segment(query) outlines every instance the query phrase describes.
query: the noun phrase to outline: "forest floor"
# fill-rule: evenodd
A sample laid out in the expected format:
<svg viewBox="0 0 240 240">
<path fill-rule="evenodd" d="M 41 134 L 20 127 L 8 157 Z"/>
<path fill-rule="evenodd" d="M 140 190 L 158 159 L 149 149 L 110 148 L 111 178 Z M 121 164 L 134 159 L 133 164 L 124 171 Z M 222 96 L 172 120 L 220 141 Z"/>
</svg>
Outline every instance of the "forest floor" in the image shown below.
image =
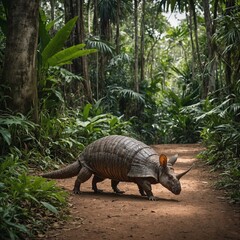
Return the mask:
<svg viewBox="0 0 240 240">
<path fill-rule="evenodd" d="M 153 194 L 159 198 L 159 201 L 148 201 L 147 198 L 140 196 L 136 185 L 132 183 L 120 183 L 118 187 L 126 193 L 121 195 L 112 192 L 111 188 L 110 179 L 98 184 L 98 186 L 105 191 L 99 195 L 92 192 L 90 180 L 83 184 L 81 190 L 84 192 L 80 195 L 74 195 L 71 193 L 75 178 L 62 180 L 57 180 L 59 186 L 61 186 L 70 193 L 69 201 L 71 217 L 69 221 L 65 223 L 55 223 L 54 228 L 47 232 L 42 238 L 48 240 L 76 240 L 85 239 L 89 240 L 104 239 L 108 240 L 129 239 L 152 239 L 175 240 L 201 240 L 205 239 L 212 240 L 219 240 L 228 239 L 235 240 L 240 239 L 240 208 L 229 204 L 222 191 L 216 190 L 213 185 L 217 178 L 217 173 L 210 173 L 210 168 L 201 161 L 196 159 L 196 155 L 202 150 L 201 146 L 197 144 L 185 144 L 175 145 L 161 145 L 153 146 L 158 152 L 165 153 L 168 157 L 178 152 L 179 158 L 175 166 L 175 172 L 181 172 L 186 169 L 194 163 L 196 164 L 191 171 L 181 179 L 182 191 L 180 195 L 174 195 L 159 184 L 153 186 Z"/>
</svg>

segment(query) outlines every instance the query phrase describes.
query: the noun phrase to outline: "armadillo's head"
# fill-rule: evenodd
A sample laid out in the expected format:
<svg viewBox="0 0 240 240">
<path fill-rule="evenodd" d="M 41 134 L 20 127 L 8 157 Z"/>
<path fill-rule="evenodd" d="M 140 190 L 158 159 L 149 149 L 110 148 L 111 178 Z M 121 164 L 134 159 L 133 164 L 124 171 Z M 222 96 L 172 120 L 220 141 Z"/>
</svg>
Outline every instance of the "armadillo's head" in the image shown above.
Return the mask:
<svg viewBox="0 0 240 240">
<path fill-rule="evenodd" d="M 188 172 L 192 168 L 190 168 L 186 171 L 180 174 L 175 174 L 174 172 L 173 165 L 176 161 L 177 159 L 177 155 L 173 157 L 168 161 L 167 162 L 167 158 L 165 155 L 161 154 L 159 158 L 160 165 L 159 176 L 159 182 L 165 187 L 173 193 L 177 195 L 180 194 L 181 190 L 180 178 Z"/>
</svg>

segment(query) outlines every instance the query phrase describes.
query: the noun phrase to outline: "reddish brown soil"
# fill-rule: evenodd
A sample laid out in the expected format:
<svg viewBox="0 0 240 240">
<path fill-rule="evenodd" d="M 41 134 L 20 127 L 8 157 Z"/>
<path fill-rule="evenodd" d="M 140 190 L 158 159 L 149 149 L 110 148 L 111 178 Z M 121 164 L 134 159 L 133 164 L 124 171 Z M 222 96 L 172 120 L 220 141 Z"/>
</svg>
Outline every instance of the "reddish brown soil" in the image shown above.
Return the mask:
<svg viewBox="0 0 240 240">
<path fill-rule="evenodd" d="M 58 184 L 64 187 L 70 194 L 70 209 L 72 218 L 66 224 L 62 225 L 58 223 L 54 224 L 55 228 L 48 232 L 43 238 L 49 240 L 76 240 L 85 239 L 89 240 L 104 239 L 108 240 L 121 239 L 151 239 L 174 240 L 217 240 L 228 239 L 235 240 L 240 239 L 240 213 L 239 208 L 229 205 L 224 197 L 223 192 L 214 189 L 213 184 L 216 179 L 216 174 L 212 174 L 209 168 L 200 161 L 195 158 L 197 153 L 201 151 L 201 145 L 193 144 L 195 145 L 162 145 L 154 146 L 158 152 L 165 153 L 168 157 L 179 152 L 179 159 L 175 166 L 175 171 L 180 172 L 186 169 L 194 163 L 194 168 L 185 176 L 181 180 L 182 186 L 182 190 L 181 194 L 177 196 L 165 189 L 159 184 L 153 186 L 153 191 L 154 195 L 160 197 L 159 201 L 149 201 L 144 197 L 140 196 L 136 185 L 132 183 L 120 183 L 118 187 L 126 193 L 122 195 L 112 193 L 109 179 L 99 184 L 99 188 L 105 191 L 101 194 L 94 194 L 91 188 L 91 180 L 83 184 L 81 190 L 83 191 L 82 195 L 73 195 L 71 192 L 75 179 L 58 180 Z"/>
</svg>

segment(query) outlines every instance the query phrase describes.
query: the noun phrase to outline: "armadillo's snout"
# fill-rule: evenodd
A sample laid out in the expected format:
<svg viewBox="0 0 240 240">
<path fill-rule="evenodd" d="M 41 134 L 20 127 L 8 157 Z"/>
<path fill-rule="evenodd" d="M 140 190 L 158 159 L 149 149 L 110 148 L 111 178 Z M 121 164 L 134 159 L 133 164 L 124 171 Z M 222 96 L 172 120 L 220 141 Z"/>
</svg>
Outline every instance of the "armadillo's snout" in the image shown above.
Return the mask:
<svg viewBox="0 0 240 240">
<path fill-rule="evenodd" d="M 181 191 L 181 189 L 177 189 L 174 193 L 175 195 L 179 195 Z"/>
<path fill-rule="evenodd" d="M 172 193 L 176 194 L 174 195 L 179 195 L 181 191 L 181 186 L 177 186 L 172 188 Z"/>
</svg>

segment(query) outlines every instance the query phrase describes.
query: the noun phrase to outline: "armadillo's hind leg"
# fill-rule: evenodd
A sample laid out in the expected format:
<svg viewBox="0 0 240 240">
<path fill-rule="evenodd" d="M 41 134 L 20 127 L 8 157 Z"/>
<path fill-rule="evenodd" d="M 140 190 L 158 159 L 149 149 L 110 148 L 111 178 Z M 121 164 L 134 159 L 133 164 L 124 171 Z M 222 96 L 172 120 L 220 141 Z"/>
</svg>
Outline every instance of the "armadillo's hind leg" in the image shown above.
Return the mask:
<svg viewBox="0 0 240 240">
<path fill-rule="evenodd" d="M 92 182 L 92 189 L 93 189 L 95 193 L 100 193 L 104 191 L 99 189 L 97 187 L 97 183 L 101 182 L 105 179 L 103 178 L 101 178 L 95 175 L 94 176 Z"/>
<path fill-rule="evenodd" d="M 119 183 L 119 181 L 115 180 L 111 180 L 111 185 L 114 192 L 119 194 L 123 194 L 124 192 L 125 191 L 121 191 L 117 186 Z"/>
<path fill-rule="evenodd" d="M 82 167 L 75 182 L 75 183 L 73 191 L 75 194 L 79 194 L 81 193 L 80 190 L 81 183 L 84 183 L 85 182 L 91 177 L 92 173 L 90 170 L 85 167 Z"/>
</svg>

